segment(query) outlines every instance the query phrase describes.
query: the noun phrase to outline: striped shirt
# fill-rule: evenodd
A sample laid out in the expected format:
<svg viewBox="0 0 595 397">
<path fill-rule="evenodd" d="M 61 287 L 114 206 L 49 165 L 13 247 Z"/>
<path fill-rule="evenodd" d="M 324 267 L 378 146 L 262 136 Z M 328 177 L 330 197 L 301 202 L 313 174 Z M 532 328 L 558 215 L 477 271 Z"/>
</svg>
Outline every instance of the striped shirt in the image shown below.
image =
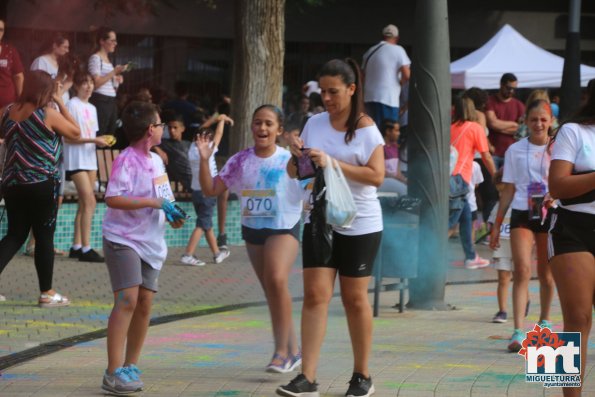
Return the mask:
<svg viewBox="0 0 595 397">
<path fill-rule="evenodd" d="M 15 185 L 36 183 L 45 181 L 49 179 L 60 180 L 58 165 L 62 157 L 62 138 L 44 124 L 45 110 L 41 108 L 37 109 L 25 120 L 17 122 L 7 117 L 11 104 L 2 118 L 1 130 L 5 140 L 6 150 L 5 166 L 3 171 L 2 186 L 7 187 Z"/>
</svg>

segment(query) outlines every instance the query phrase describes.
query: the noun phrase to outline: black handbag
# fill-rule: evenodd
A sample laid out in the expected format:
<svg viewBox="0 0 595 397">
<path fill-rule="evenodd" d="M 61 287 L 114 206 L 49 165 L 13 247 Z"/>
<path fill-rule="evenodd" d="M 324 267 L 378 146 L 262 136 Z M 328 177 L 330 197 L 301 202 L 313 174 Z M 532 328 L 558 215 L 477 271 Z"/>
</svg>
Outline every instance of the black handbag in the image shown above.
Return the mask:
<svg viewBox="0 0 595 397">
<path fill-rule="evenodd" d="M 326 223 L 326 188 L 323 171 L 323 167 L 317 167 L 315 173 L 314 181 L 312 191 L 312 209 L 310 213 L 311 235 L 306 238 L 311 238 L 312 243 L 314 259 L 317 264 L 327 264 L 331 258 L 332 250 L 332 227 Z"/>
</svg>

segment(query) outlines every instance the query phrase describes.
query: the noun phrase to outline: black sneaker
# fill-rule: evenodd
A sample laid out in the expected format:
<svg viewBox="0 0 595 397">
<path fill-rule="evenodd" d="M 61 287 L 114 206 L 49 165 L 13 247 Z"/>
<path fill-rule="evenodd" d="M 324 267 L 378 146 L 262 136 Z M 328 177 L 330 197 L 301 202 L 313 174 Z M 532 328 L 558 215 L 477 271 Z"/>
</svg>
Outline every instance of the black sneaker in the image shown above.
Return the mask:
<svg viewBox="0 0 595 397">
<path fill-rule="evenodd" d="M 82 250 L 79 257 L 79 261 L 86 262 L 90 262 L 99 263 L 104 262 L 104 258 L 100 255 L 95 251 L 95 250 L 91 249 L 88 251 L 83 253 Z"/>
<path fill-rule="evenodd" d="M 219 234 L 217 237 L 217 243 L 218 247 L 220 250 L 224 249 L 228 249 L 227 244 L 227 235 L 225 234 Z"/>
<path fill-rule="evenodd" d="M 77 249 L 73 249 L 71 246 L 69 253 L 69 258 L 78 259 L 82 253 L 82 248 Z"/>
<path fill-rule="evenodd" d="M 309 382 L 303 374 L 299 374 L 292 380 L 286 385 L 279 386 L 276 391 L 277 395 L 289 397 L 319 397 L 318 386 L 317 382 Z"/>
<path fill-rule="evenodd" d="M 349 383 L 349 387 L 345 395 L 347 397 L 366 397 L 370 396 L 375 393 L 375 389 L 371 377 L 365 378 L 362 374 L 358 373 L 354 373 Z"/>
</svg>

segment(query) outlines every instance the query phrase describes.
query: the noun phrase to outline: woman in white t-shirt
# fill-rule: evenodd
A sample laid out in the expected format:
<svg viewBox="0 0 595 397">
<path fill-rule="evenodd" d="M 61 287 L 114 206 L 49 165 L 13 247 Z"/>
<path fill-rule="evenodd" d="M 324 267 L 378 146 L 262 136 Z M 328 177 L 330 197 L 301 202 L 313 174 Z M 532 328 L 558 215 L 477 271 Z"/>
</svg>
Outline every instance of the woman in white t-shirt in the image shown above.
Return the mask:
<svg viewBox="0 0 595 397">
<path fill-rule="evenodd" d="M 514 266 L 513 300 L 514 330 L 508 347 L 509 351 L 518 352 L 525 338 L 524 321 L 528 287 L 531 276 L 531 269 L 533 246 L 536 246 L 538 275 L 540 286 L 540 306 L 541 310 L 538 324 L 542 327 L 553 328 L 549 318 L 552 298 L 554 293 L 554 283 L 547 256 L 547 233 L 549 226 L 549 218 L 546 211 L 553 201 L 548 192 L 548 175 L 550 160 L 549 146 L 551 127 L 553 119 L 549 103 L 543 100 L 537 100 L 527 106 L 525 119 L 529 132 L 529 137 L 516 142 L 507 149 L 505 156 L 503 179 L 504 187 L 500 194 L 498 213 L 490 237 L 490 246 L 493 250 L 499 247 L 500 227 L 507 210 L 511 205 L 510 237 Z"/>
<path fill-rule="evenodd" d="M 115 134 L 118 112 L 116 98 L 116 92 L 119 85 L 123 83 L 123 78 L 122 73 L 126 71 L 128 65 L 119 65 L 113 66 L 109 58 L 109 54 L 113 53 L 117 45 L 116 33 L 113 29 L 106 27 L 100 27 L 96 33 L 95 49 L 88 61 L 88 70 L 94 80 L 95 89 L 90 101 L 97 109 L 100 135 L 111 134 Z"/>
<path fill-rule="evenodd" d="M 94 190 L 97 173 L 97 166 L 96 147 L 107 147 L 107 141 L 102 137 L 96 137 L 98 126 L 96 108 L 88 102 L 94 88 L 93 79 L 88 73 L 80 72 L 74 76 L 74 88 L 76 95 L 67 103 L 67 108 L 81 129 L 81 139 L 74 141 L 64 138 L 64 163 L 66 174 L 66 180 L 72 180 L 76 187 L 78 198 L 78 206 L 74 224 L 73 244 L 69 253 L 69 258 L 77 258 L 81 261 L 90 262 L 103 262 L 103 257 L 90 247 L 92 220 L 96 205 Z"/>
<path fill-rule="evenodd" d="M 242 233 L 251 263 L 265 293 L 271 317 L 275 347 L 275 351 L 270 362 L 266 368 L 266 372 L 283 373 L 292 371 L 302 363 L 292 318 L 292 300 L 288 285 L 289 274 L 297 255 L 299 244 L 299 222 L 301 214 L 301 191 L 297 181 L 290 179 L 285 170 L 286 165 L 291 156 L 288 151 L 276 145 L 276 140 L 282 133 L 283 115 L 280 109 L 272 105 L 261 105 L 253 114 L 251 127 L 255 146 L 239 152 L 230 158 L 216 177 L 212 177 L 209 162 L 215 148 L 207 136 L 201 135 L 197 140 L 200 156 L 199 180 L 202 193 L 206 196 L 218 196 L 228 189 L 237 194 L 241 201 Z"/>
<path fill-rule="evenodd" d="M 290 176 L 297 177 L 296 161 L 306 154 L 318 167 L 328 167 L 327 155 L 341 167 L 357 207 L 357 214 L 350 228 L 333 228 L 331 259 L 326 263 L 320 263 L 316 260 L 312 240 L 312 226 L 307 222 L 304 228 L 302 252 L 304 272 L 304 300 L 302 312 L 302 339 L 303 359 L 302 372 L 288 384 L 278 387 L 277 393 L 284 396 L 317 395 L 316 370 L 326 327 L 329 303 L 333 293 L 335 281 L 338 276 L 351 339 L 354 358 L 353 373 L 346 396 L 368 396 L 375 392 L 368 366 L 372 340 L 372 312 L 368 297 L 368 289 L 375 257 L 380 244 L 383 227 L 381 208 L 376 192 L 384 180 L 385 172 L 383 149 L 384 141 L 380 132 L 371 118 L 364 113 L 360 69 L 353 59 L 340 60 L 336 59 L 326 63 L 319 73 L 319 83 L 326 112 L 312 116 L 305 125 L 301 137 L 293 140 L 290 149 L 295 158 L 288 162 L 287 169 Z"/>
<path fill-rule="evenodd" d="M 68 92 L 72 85 L 72 80 L 65 78 L 66 76 L 62 75 L 63 79 L 60 81 L 56 80 L 60 75 L 60 67 L 62 59 L 69 53 L 70 46 L 68 38 L 61 33 L 55 33 L 51 38 L 42 55 L 36 58 L 32 63 L 30 69 L 46 71 L 56 81 L 58 90 L 61 90 L 60 96 L 61 95 L 65 104 L 67 103 L 70 98 Z"/>
<path fill-rule="evenodd" d="M 555 138 L 549 175 L 550 189 L 553 196 L 560 199 L 560 204 L 552 217 L 548 247 L 551 267 L 556 284 L 561 304 L 564 323 L 564 332 L 581 332 L 581 376 L 583 380 L 586 369 L 587 350 L 592 321 L 592 311 L 595 304 L 595 84 L 590 90 L 586 104 L 572 120 L 561 127 Z M 581 388 L 564 387 L 563 392 L 565 397 L 580 396 Z"/>
</svg>

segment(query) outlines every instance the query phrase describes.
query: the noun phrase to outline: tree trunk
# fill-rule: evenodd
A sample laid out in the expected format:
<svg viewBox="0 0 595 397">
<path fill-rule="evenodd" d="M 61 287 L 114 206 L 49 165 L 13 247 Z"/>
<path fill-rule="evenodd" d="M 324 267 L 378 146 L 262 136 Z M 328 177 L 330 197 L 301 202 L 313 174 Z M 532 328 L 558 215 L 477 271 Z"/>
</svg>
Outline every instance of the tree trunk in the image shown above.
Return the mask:
<svg viewBox="0 0 595 397">
<path fill-rule="evenodd" d="M 235 0 L 235 25 L 234 60 L 231 95 L 231 116 L 235 122 L 230 138 L 231 146 L 231 154 L 251 146 L 253 142 L 250 129 L 252 113 L 259 105 L 270 104 L 281 106 L 282 98 L 283 69 L 285 46 L 284 38 L 285 30 L 285 0 Z"/>
</svg>

